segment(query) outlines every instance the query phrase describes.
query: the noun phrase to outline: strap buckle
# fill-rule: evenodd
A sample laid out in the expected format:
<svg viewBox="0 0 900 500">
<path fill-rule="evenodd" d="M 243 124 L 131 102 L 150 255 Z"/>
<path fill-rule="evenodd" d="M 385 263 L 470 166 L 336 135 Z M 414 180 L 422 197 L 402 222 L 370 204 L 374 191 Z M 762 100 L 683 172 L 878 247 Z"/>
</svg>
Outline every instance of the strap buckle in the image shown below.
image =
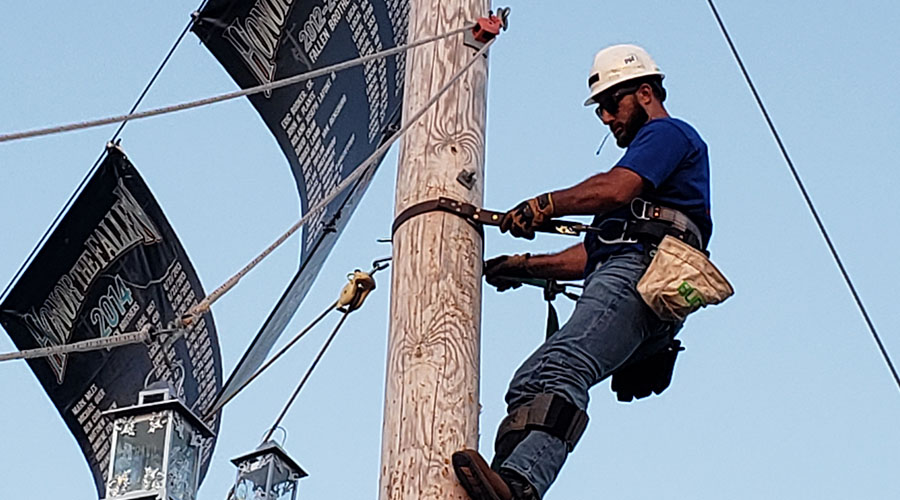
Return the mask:
<svg viewBox="0 0 900 500">
<path fill-rule="evenodd" d="M 600 242 L 606 245 L 629 244 L 638 243 L 638 239 L 634 237 L 629 237 L 625 235 L 628 233 L 630 222 L 624 219 L 607 219 L 602 221 L 596 226 L 592 226 L 590 230 Z M 616 235 L 609 238 L 604 237 L 604 230 L 603 226 L 609 223 L 622 223 L 621 232 L 616 231 Z"/>
<path fill-rule="evenodd" d="M 655 203 L 639 198 L 632 199 L 630 207 L 632 214 L 636 219 L 638 230 L 644 229 L 641 225 L 647 223 L 643 221 L 653 221 L 660 222 L 667 225 L 677 231 L 677 233 L 667 233 L 687 242 L 698 249 L 702 242 L 701 232 L 695 223 L 685 214 L 679 210 L 659 205 Z"/>
</svg>

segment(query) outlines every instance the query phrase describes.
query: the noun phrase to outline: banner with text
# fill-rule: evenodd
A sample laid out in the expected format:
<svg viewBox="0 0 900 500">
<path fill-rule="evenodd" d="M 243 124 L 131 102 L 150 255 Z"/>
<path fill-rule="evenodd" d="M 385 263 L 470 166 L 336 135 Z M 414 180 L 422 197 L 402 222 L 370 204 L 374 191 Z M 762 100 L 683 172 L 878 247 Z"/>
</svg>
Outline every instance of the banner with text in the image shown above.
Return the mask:
<svg viewBox="0 0 900 500">
<path fill-rule="evenodd" d="M 157 202 L 132 164 L 118 148 L 110 148 L 104 160 L 0 307 L 0 322 L 20 350 L 54 346 L 138 331 L 148 324 L 158 330 L 170 328 L 177 319 L 206 295 L 194 269 Z M 86 456 L 101 498 L 105 497 L 105 478 L 109 465 L 112 424 L 102 411 L 136 404 L 138 392 L 156 381 L 167 381 L 186 405 L 200 415 L 210 404 L 222 386 L 222 369 L 218 339 L 211 314 L 205 315 L 179 337 L 163 334 L 152 336 L 152 341 L 81 353 L 59 354 L 27 361 L 63 418 Z M 201 442 L 201 479 L 206 473 L 215 443 L 215 437 Z M 141 484 L 143 470 L 132 470 L 131 484 Z M 218 414 L 204 420 L 216 432 L 219 427 Z"/>
<path fill-rule="evenodd" d="M 409 0 L 209 0 L 192 29 L 242 88 L 256 86 L 381 51 L 406 42 Z M 324 199 L 399 126 L 405 58 L 397 56 L 374 61 L 299 84 L 251 96 L 251 101 L 278 142 L 290 163 L 299 191 L 302 211 Z M 263 362 L 299 306 L 371 180 L 370 172 L 321 211 L 303 230 L 299 270 L 226 383 L 219 401 L 229 398 Z"/>
</svg>

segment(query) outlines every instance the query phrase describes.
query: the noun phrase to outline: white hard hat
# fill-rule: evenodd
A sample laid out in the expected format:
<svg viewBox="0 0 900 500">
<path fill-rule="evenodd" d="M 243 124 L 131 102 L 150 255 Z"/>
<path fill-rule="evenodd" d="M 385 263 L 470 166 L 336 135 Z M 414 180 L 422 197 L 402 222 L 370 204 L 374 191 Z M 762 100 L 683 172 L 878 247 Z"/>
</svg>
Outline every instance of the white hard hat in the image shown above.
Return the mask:
<svg viewBox="0 0 900 500">
<path fill-rule="evenodd" d="M 606 90 L 618 84 L 626 81 L 649 76 L 659 76 L 661 80 L 665 76 L 646 50 L 636 45 L 622 44 L 605 48 L 596 54 L 588 81 L 590 89 L 590 96 L 585 102 L 585 107 L 594 104 L 597 96 Z"/>
</svg>

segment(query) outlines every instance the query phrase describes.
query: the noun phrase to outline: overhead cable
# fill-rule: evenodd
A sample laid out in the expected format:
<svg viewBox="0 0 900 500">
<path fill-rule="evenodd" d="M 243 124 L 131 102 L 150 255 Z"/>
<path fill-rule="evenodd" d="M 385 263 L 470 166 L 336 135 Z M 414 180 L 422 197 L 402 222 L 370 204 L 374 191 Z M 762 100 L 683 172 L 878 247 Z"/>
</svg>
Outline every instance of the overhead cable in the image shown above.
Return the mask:
<svg viewBox="0 0 900 500">
<path fill-rule="evenodd" d="M 393 55 L 401 53 L 416 47 L 448 38 L 470 30 L 473 25 L 469 25 L 445 33 L 424 38 L 414 42 L 371 54 L 305 73 L 244 89 L 206 98 L 140 112 L 131 112 L 127 114 L 105 118 L 0 135 L 0 143 L 79 130 L 166 114 L 209 105 L 216 103 L 256 94 L 292 85 L 357 66 Z"/>
<path fill-rule="evenodd" d="M 10 289 L 14 285 L 21 275 L 62 217 L 66 213 L 85 185 L 99 166 L 106 153 L 106 146 L 103 151 L 81 181 L 63 207 L 48 227 L 45 232 L 0 295 L 1 302 Z M 175 41 L 129 111 L 128 115 L 133 114 L 156 81 L 194 22 L 192 17 Z M 122 121 L 109 142 L 115 143 L 128 121 L 127 119 Z"/>
<path fill-rule="evenodd" d="M 282 356 L 289 350 L 314 327 L 329 313 L 336 309 L 337 301 L 327 307 L 324 311 L 305 327 L 292 339 L 274 355 L 261 366 L 239 387 L 227 398 L 215 405 L 214 407 L 204 411 L 205 417 L 216 413 L 231 401 L 257 378 L 269 368 Z"/>
<path fill-rule="evenodd" d="M 405 123 L 367 158 L 331 192 L 321 200 L 308 209 L 302 217 L 273 243 L 237 273 L 226 281 L 190 310 L 186 319 L 188 323 L 208 311 L 212 304 L 233 288 L 247 274 L 309 221 L 313 217 L 335 199 L 357 179 L 369 172 L 396 141 L 400 139 L 468 70 L 476 62 L 480 60 L 497 39 L 488 42 L 429 99 L 423 106 L 410 116 L 404 119 Z"/>
<path fill-rule="evenodd" d="M 839 269 L 841 274 L 879 349 L 883 358 L 900 390 L 900 377 L 859 295 L 847 270 L 844 265 L 804 184 L 771 118 L 727 29 L 713 1 L 707 0 L 710 7 L 720 28 L 767 123 L 769 128 L 777 143 L 795 181 Z"/>
<path fill-rule="evenodd" d="M 343 312 L 341 317 L 317 355 L 288 400 L 277 418 L 270 428 L 262 442 L 268 441 L 279 426 L 314 370 L 341 328 L 350 312 Z"/>
</svg>

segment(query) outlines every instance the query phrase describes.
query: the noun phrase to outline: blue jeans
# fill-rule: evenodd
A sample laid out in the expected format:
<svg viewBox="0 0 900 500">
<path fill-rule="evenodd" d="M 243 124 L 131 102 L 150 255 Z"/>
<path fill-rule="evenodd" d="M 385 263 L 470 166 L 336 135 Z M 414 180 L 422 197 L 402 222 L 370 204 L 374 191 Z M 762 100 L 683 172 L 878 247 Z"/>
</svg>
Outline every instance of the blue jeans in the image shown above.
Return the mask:
<svg viewBox="0 0 900 500">
<path fill-rule="evenodd" d="M 612 374 L 618 368 L 627 362 L 634 362 L 658 351 L 676 334 L 681 324 L 660 320 L 639 295 L 635 287 L 647 268 L 643 253 L 632 252 L 610 257 L 586 278 L 583 293 L 567 323 L 535 351 L 519 368 L 511 381 L 506 400 L 510 412 L 532 400 L 537 394 L 550 393 L 563 396 L 583 410 L 587 408 L 590 388 Z M 567 457 L 567 446 L 562 440 L 542 431 L 533 430 L 518 444 L 500 466 L 514 471 L 527 478 L 542 496 L 557 476 Z"/>
</svg>

